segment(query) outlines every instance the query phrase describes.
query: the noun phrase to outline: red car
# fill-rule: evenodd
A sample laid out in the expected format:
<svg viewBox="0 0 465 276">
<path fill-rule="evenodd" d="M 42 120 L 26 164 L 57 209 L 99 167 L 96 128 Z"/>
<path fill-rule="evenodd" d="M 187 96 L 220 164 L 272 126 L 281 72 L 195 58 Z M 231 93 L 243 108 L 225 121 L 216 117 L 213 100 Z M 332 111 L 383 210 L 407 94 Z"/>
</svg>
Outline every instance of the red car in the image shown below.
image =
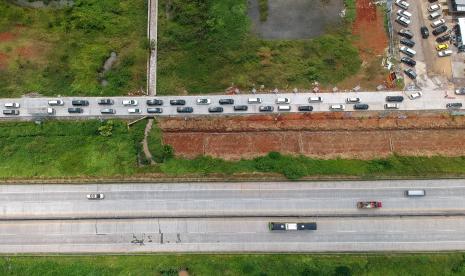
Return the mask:
<svg viewBox="0 0 465 276">
<path fill-rule="evenodd" d="M 376 201 L 368 201 L 364 202 L 359 202 L 357 203 L 357 207 L 361 209 L 370 209 L 381 208 L 382 206 L 382 202 Z"/>
</svg>

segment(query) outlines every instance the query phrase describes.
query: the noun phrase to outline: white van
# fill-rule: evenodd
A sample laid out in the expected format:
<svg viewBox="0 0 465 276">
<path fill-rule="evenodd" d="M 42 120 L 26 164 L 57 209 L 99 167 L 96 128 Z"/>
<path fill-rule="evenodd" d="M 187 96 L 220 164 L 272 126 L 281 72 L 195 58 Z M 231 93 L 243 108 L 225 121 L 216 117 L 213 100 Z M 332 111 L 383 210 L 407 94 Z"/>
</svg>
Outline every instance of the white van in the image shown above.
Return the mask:
<svg viewBox="0 0 465 276">
<path fill-rule="evenodd" d="M 291 106 L 287 105 L 279 105 L 278 107 L 278 111 L 289 111 L 291 110 Z"/>
<path fill-rule="evenodd" d="M 407 190 L 406 192 L 406 196 L 425 196 L 426 194 L 425 190 Z"/>
<path fill-rule="evenodd" d="M 249 104 L 257 104 L 262 103 L 262 99 L 260 98 L 249 98 L 248 101 Z"/>
</svg>

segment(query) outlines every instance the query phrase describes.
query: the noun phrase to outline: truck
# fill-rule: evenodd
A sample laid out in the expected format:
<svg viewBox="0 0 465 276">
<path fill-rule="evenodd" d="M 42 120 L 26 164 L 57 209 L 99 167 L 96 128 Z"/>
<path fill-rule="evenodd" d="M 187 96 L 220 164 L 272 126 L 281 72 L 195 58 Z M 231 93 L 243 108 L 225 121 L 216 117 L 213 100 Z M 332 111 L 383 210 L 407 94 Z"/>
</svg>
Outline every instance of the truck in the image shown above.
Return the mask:
<svg viewBox="0 0 465 276">
<path fill-rule="evenodd" d="M 288 231 L 307 230 L 317 230 L 317 226 L 315 222 L 292 223 L 275 222 L 269 222 L 269 228 L 271 231 L 280 230 Z"/>
<path fill-rule="evenodd" d="M 51 116 L 55 114 L 55 109 L 50 107 L 36 107 L 34 108 L 30 108 L 28 109 L 28 113 L 34 116 Z"/>
<path fill-rule="evenodd" d="M 357 208 L 362 209 L 372 209 L 381 208 L 382 206 L 382 202 L 376 201 L 360 201 L 362 202 L 357 202 Z"/>
</svg>

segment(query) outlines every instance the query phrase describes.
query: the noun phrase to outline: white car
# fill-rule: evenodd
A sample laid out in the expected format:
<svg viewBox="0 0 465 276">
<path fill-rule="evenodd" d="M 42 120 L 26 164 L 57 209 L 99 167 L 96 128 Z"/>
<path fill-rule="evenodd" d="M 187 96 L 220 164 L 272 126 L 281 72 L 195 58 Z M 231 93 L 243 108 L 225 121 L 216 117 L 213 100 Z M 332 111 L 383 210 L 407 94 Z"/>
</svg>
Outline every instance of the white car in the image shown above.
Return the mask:
<svg viewBox="0 0 465 276">
<path fill-rule="evenodd" d="M 400 105 L 396 103 L 387 103 L 384 105 L 385 109 L 399 109 Z"/>
<path fill-rule="evenodd" d="M 408 26 L 411 22 L 411 20 L 409 18 L 401 16 L 399 16 L 396 18 L 397 22 L 401 23 L 401 25 Z"/>
<path fill-rule="evenodd" d="M 55 113 L 55 109 L 53 108 L 47 108 L 47 114 L 50 115 L 54 115 Z"/>
<path fill-rule="evenodd" d="M 344 110 L 345 108 L 345 106 L 341 104 L 335 104 L 337 105 L 332 105 L 330 106 L 330 110 Z"/>
<path fill-rule="evenodd" d="M 136 106 L 138 105 L 138 101 L 136 100 L 123 100 L 122 103 L 124 106 Z"/>
<path fill-rule="evenodd" d="M 322 98 L 320 97 L 309 97 L 308 101 L 309 103 L 316 102 L 322 102 Z"/>
<path fill-rule="evenodd" d="M 20 108 L 20 104 L 15 102 L 10 102 L 12 103 L 6 103 L 3 105 L 7 108 Z"/>
<path fill-rule="evenodd" d="M 411 16 L 412 18 L 412 14 L 405 10 L 400 9 L 400 10 L 397 11 L 397 15 L 408 18 L 409 20 Z"/>
<path fill-rule="evenodd" d="M 409 3 L 405 1 L 401 0 L 396 0 L 395 3 L 398 6 L 406 10 L 407 8 L 408 10 L 409 4 Z"/>
<path fill-rule="evenodd" d="M 415 93 L 414 93 L 410 95 L 409 96 L 410 99 L 413 100 L 421 97 L 422 96 L 422 92 L 417 92 Z"/>
<path fill-rule="evenodd" d="M 445 24 L 445 20 L 441 18 L 442 19 L 439 19 L 435 21 L 430 24 L 432 28 L 436 28 Z"/>
<path fill-rule="evenodd" d="M 96 193 L 98 194 L 87 194 L 87 199 L 94 200 L 104 199 L 104 194 L 100 193 Z"/>
<path fill-rule="evenodd" d="M 429 20 L 433 20 L 439 18 L 441 15 L 441 13 L 436 11 L 436 12 L 429 13 L 431 14 L 428 16 Z"/>
<path fill-rule="evenodd" d="M 452 50 L 442 50 L 444 51 L 439 51 L 438 54 L 439 57 L 444 57 L 449 56 L 453 53 Z"/>
<path fill-rule="evenodd" d="M 129 108 L 128 111 L 128 113 L 135 114 L 141 113 L 141 110 L 137 108 Z"/>
<path fill-rule="evenodd" d="M 61 100 L 49 100 L 48 103 L 48 105 L 53 106 L 60 106 L 64 105 L 64 102 Z"/>
<path fill-rule="evenodd" d="M 279 98 L 277 99 L 276 100 L 276 104 L 290 104 L 290 102 L 291 102 L 289 98 Z"/>
<path fill-rule="evenodd" d="M 354 98 L 348 98 L 346 99 L 346 103 L 358 103 L 360 102 L 360 98 L 356 97 L 352 97 Z"/>
<path fill-rule="evenodd" d="M 430 12 L 433 12 L 439 10 L 440 8 L 441 7 L 437 4 L 433 4 L 431 5 L 426 9 Z"/>
<path fill-rule="evenodd" d="M 198 105 L 207 105 L 211 104 L 211 99 L 205 98 L 198 98 L 200 99 L 196 99 L 198 100 L 196 101 Z"/>
</svg>

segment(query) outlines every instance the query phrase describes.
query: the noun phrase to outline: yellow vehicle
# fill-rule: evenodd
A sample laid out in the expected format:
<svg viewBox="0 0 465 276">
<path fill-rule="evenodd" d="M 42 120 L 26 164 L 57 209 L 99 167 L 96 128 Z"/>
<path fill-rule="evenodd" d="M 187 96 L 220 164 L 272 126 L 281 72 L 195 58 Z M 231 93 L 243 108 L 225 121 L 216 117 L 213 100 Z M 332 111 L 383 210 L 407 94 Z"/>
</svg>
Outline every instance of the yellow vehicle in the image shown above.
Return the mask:
<svg viewBox="0 0 465 276">
<path fill-rule="evenodd" d="M 448 44 L 440 44 L 436 45 L 436 50 L 439 51 L 448 49 L 449 45 L 448 47 Z"/>
</svg>

